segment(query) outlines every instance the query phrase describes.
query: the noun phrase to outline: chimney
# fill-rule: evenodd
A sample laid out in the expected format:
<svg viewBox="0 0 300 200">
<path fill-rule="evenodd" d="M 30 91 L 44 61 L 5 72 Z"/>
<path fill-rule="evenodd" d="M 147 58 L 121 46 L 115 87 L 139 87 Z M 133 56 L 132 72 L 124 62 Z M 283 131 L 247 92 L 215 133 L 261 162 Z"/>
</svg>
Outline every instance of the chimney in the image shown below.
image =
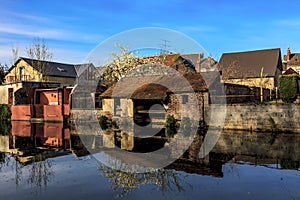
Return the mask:
<svg viewBox="0 0 300 200">
<path fill-rule="evenodd" d="M 290 59 L 291 51 L 290 50 L 290 46 L 288 46 L 287 51 L 286 61 L 289 61 Z"/>
<path fill-rule="evenodd" d="M 199 52 L 197 61 L 196 66 L 196 73 L 200 73 L 201 71 L 201 56 L 202 56 Z"/>
<path fill-rule="evenodd" d="M 209 55 L 207 59 L 208 68 L 211 68 L 211 57 Z"/>
</svg>

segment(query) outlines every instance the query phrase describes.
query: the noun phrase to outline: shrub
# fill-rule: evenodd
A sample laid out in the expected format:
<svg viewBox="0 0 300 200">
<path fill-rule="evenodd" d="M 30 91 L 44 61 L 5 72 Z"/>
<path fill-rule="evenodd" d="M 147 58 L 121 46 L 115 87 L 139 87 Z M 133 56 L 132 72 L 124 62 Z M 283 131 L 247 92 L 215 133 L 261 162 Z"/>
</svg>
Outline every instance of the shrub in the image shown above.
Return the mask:
<svg viewBox="0 0 300 200">
<path fill-rule="evenodd" d="M 176 123 L 176 120 L 174 116 L 172 115 L 167 115 L 166 122 L 166 126 L 169 127 L 175 127 Z"/>
<path fill-rule="evenodd" d="M 291 75 L 281 75 L 279 78 L 279 91 L 282 101 L 286 103 L 291 103 L 295 101 L 297 97 L 298 91 L 298 83 L 297 85 L 298 76 L 293 74 Z"/>
<path fill-rule="evenodd" d="M 11 124 L 8 122 L 3 122 L 1 123 L 0 124 L 0 135 L 9 135 L 11 131 Z"/>
<path fill-rule="evenodd" d="M 0 121 L 7 120 L 9 120 L 11 115 L 10 107 L 9 106 L 4 104 L 0 104 Z"/>
<path fill-rule="evenodd" d="M 117 121 L 105 115 L 102 115 L 98 118 L 100 126 L 102 130 L 113 129 L 119 129 L 119 127 Z"/>
<path fill-rule="evenodd" d="M 174 136 L 176 133 L 176 120 L 174 116 L 172 115 L 167 115 L 166 122 L 166 136 L 169 137 L 174 137 Z"/>
<path fill-rule="evenodd" d="M 99 120 L 100 126 L 102 130 L 106 130 L 108 127 L 108 122 L 109 118 L 107 116 L 103 115 L 102 114 L 99 118 Z"/>
</svg>

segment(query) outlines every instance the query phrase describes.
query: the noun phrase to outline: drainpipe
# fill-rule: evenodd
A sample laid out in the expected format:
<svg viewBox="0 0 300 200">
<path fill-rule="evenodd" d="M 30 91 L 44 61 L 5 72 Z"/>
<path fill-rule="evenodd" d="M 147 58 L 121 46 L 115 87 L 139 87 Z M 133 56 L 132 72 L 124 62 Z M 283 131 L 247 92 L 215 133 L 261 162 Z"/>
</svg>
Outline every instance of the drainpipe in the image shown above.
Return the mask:
<svg viewBox="0 0 300 200">
<path fill-rule="evenodd" d="M 205 110 L 204 105 L 204 94 L 202 94 L 201 98 L 202 96 L 202 121 L 204 124 L 205 120 L 204 108 Z"/>
<path fill-rule="evenodd" d="M 57 88 L 58 92 L 58 101 L 57 99 L 58 105 L 61 105 L 61 111 L 63 116 L 64 111 L 63 104 L 63 91 L 61 87 L 59 87 Z M 62 91 L 61 102 L 60 104 L 59 98 L 60 100 L 60 91 Z"/>
</svg>

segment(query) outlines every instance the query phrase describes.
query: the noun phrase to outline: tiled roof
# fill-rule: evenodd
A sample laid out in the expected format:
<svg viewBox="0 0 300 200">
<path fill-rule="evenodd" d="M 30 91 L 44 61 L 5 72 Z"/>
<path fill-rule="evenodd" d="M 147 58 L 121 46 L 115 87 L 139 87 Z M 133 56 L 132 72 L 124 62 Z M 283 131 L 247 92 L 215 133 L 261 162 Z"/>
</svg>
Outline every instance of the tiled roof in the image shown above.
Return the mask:
<svg viewBox="0 0 300 200">
<path fill-rule="evenodd" d="M 222 72 L 222 77 L 226 79 L 227 78 L 255 78 L 260 77 L 262 68 L 264 69 L 263 74 L 267 76 L 271 77 L 275 76 L 277 68 L 282 70 L 281 52 L 279 48 L 270 49 L 251 51 L 242 52 L 228 53 L 223 54 L 220 60 L 220 68 Z"/>
<path fill-rule="evenodd" d="M 200 91 L 205 92 L 208 88 L 205 81 L 200 74 L 190 73 L 183 75 L 161 75 L 139 76 L 123 77 L 117 84 L 111 87 L 101 94 L 102 97 L 117 97 L 121 98 L 142 99 L 164 99 L 167 92 L 179 93 L 188 92 L 195 92 Z"/>
<path fill-rule="evenodd" d="M 293 53 L 291 54 L 290 55 L 290 59 L 291 60 L 287 61 L 288 66 L 299 66 L 300 64 L 300 53 Z M 286 62 L 287 58 L 287 55 L 284 55 L 284 59 Z"/>
</svg>

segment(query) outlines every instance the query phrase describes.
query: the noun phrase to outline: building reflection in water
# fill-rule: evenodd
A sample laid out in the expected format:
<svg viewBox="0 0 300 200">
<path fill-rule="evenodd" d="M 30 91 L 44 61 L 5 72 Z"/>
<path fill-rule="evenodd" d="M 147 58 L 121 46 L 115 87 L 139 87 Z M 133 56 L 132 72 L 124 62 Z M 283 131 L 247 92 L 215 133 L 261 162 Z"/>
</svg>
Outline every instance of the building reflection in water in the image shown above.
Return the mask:
<svg viewBox="0 0 300 200">
<path fill-rule="evenodd" d="M 11 121 L 11 131 L 9 135 L 4 135 L 0 136 L 0 147 L 1 157 L 3 157 L 2 161 L 7 163 L 11 162 L 15 170 L 15 180 L 17 187 L 22 179 L 22 175 L 26 174 L 27 183 L 37 190 L 47 186 L 49 182 L 55 175 L 52 169 L 52 161 L 47 158 L 50 158 L 65 155 L 70 153 L 70 129 L 64 127 L 63 123 L 31 123 L 27 121 Z M 9 157 L 4 153 L 9 153 L 11 157 Z"/>
<path fill-rule="evenodd" d="M 98 162 L 98 167 L 101 174 L 107 179 L 111 179 L 111 188 L 117 191 L 121 191 L 120 195 L 122 196 L 144 184 L 150 184 L 155 185 L 164 191 L 173 190 L 182 191 L 187 184 L 184 177 L 188 174 L 198 174 L 202 176 L 211 176 L 222 178 L 227 171 L 224 171 L 224 165 L 228 163 L 259 165 L 275 169 L 284 169 L 299 170 L 300 162 L 300 134 L 293 134 L 254 133 L 236 132 L 223 132 L 213 150 L 204 158 L 199 157 L 201 146 L 204 140 L 205 134 L 196 135 L 188 150 L 178 159 L 173 163 L 160 170 L 146 173 L 128 173 L 107 167 Z M 109 130 L 104 133 L 95 133 L 93 126 L 98 124 L 90 124 L 90 128 L 84 125 L 86 135 L 77 136 L 76 130 L 72 130 L 61 123 L 41 123 L 19 122 L 12 122 L 10 135 L 0 135 L 0 168 L 3 163 L 8 163 L 7 152 L 15 158 L 16 184 L 20 183 L 23 167 L 28 166 L 28 173 L 27 180 L 33 187 L 38 188 L 46 187 L 49 182 L 54 178 L 55 174 L 52 168 L 53 162 L 51 158 L 72 153 L 77 157 L 81 157 L 90 154 L 86 147 L 89 146 L 92 153 L 97 153 L 105 148 L 107 154 L 111 148 L 111 156 L 115 153 L 114 148 L 117 147 L 126 151 L 143 153 L 150 152 L 163 147 L 169 142 L 169 139 L 157 136 L 142 138 L 135 138 L 133 133 Z M 180 145 L 185 142 L 184 138 L 177 138 L 178 142 L 175 145 Z"/>
<path fill-rule="evenodd" d="M 16 157 L 18 161 L 25 164 L 33 161 L 39 157 L 42 161 L 49 157 L 53 157 L 61 155 L 67 154 L 70 147 L 70 132 L 69 128 L 64 128 L 63 123 L 31 123 L 27 121 L 12 121 L 11 133 L 9 136 L 9 145 L 8 152 L 18 156 Z"/>
<path fill-rule="evenodd" d="M 138 185 L 148 184 L 165 183 L 174 188 L 177 188 L 179 192 L 183 186 L 187 184 L 184 179 L 182 173 L 173 173 L 176 172 L 186 172 L 186 174 L 197 174 L 203 176 L 211 176 L 219 178 L 223 178 L 225 173 L 230 173 L 223 167 L 227 164 L 229 164 L 233 173 L 235 164 L 244 165 L 258 165 L 277 170 L 284 169 L 295 170 L 299 170 L 300 164 L 300 134 L 259 133 L 255 133 L 231 131 L 223 131 L 212 151 L 204 158 L 199 157 L 200 150 L 205 137 L 205 133 L 196 135 L 188 150 L 177 160 L 163 169 L 152 172 L 144 173 L 130 173 L 118 170 L 118 166 L 122 165 L 122 170 L 126 164 L 121 158 L 119 163 L 114 160 L 115 164 L 114 169 L 109 168 L 104 165 L 99 163 L 99 169 L 102 175 L 108 179 L 112 179 L 111 184 L 111 189 L 122 192 L 118 195 L 122 196 L 128 192 L 138 188 Z M 155 136 L 146 138 L 135 138 L 133 133 L 116 132 L 106 131 L 101 138 L 97 135 L 87 134 L 81 137 L 87 146 L 92 147 L 92 151 L 96 153 L 104 149 L 106 153 L 113 157 L 118 157 L 118 153 L 115 151 L 114 146 L 132 152 L 142 153 L 154 151 L 165 146 L 170 141 L 168 139 Z M 179 147 L 187 141 L 182 138 L 177 138 L 178 142 L 176 143 Z M 167 189 L 163 185 L 157 184 L 161 188 Z M 172 183 L 179 183 L 173 186 Z M 170 180 L 175 180 L 172 182 L 167 182 Z M 213 130 L 210 134 L 214 134 Z M 164 180 L 165 177 L 168 181 Z"/>
</svg>

